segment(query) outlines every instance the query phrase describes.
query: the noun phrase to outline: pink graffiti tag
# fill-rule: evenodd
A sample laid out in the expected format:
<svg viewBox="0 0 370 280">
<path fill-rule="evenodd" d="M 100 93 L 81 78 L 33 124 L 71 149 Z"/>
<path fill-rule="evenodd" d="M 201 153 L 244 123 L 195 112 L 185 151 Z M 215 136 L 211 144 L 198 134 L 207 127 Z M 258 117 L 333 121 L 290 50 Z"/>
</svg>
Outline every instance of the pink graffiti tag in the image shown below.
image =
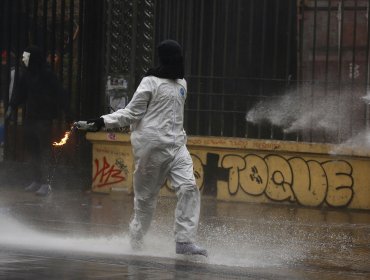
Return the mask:
<svg viewBox="0 0 370 280">
<path fill-rule="evenodd" d="M 99 160 L 95 158 L 95 174 L 93 178 L 93 182 L 94 182 L 98 179 L 99 185 L 98 183 L 97 187 L 103 187 L 108 185 L 115 184 L 121 182 L 125 180 L 125 177 L 121 175 L 122 171 L 123 170 L 117 169 L 115 165 L 111 165 L 107 162 L 106 157 L 103 157 L 103 163 L 101 169 L 100 167 Z"/>
</svg>

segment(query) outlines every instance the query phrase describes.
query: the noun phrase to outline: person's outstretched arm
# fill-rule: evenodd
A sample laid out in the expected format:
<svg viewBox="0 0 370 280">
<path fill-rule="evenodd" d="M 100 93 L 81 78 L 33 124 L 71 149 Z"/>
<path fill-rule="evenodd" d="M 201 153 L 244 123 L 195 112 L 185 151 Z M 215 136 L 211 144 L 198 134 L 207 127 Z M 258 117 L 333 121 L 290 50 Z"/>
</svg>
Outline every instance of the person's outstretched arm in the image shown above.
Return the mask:
<svg viewBox="0 0 370 280">
<path fill-rule="evenodd" d="M 141 82 L 128 105 L 124 109 L 120 109 L 110 114 L 104 115 L 100 118 L 103 118 L 105 127 L 110 128 L 124 127 L 132 124 L 143 118 L 147 110 L 150 101 L 152 96 L 153 82 L 149 77 L 145 77 Z"/>
</svg>

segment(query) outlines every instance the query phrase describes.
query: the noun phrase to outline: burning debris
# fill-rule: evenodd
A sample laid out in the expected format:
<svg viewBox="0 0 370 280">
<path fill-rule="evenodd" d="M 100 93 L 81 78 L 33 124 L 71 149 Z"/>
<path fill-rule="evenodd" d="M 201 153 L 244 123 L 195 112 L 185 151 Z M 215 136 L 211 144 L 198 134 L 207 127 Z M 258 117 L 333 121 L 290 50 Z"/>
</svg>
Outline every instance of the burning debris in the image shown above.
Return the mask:
<svg viewBox="0 0 370 280">
<path fill-rule="evenodd" d="M 69 131 L 66 131 L 63 138 L 58 142 L 54 142 L 53 145 L 55 147 L 59 147 L 65 145 L 69 139 L 71 134 L 73 130 L 78 129 L 78 130 L 93 131 L 97 131 L 97 129 L 94 125 L 93 123 L 88 123 L 85 121 L 77 121 L 79 122 L 74 122 Z"/>
<path fill-rule="evenodd" d="M 71 129 L 70 131 L 66 131 L 63 138 L 58 142 L 54 142 L 53 145 L 54 146 L 62 146 L 66 144 L 69 138 L 72 131 Z"/>
</svg>

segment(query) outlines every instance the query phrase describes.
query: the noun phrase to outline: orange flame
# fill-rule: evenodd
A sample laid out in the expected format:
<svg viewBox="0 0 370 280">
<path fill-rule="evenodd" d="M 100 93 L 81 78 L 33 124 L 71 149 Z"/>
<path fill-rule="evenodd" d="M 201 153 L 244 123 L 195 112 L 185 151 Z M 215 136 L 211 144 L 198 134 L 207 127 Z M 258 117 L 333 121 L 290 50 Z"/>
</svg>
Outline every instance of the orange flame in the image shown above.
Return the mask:
<svg viewBox="0 0 370 280">
<path fill-rule="evenodd" d="M 53 145 L 54 146 L 63 146 L 68 141 L 71 131 L 67 131 L 62 139 L 58 142 L 54 142 Z"/>
</svg>

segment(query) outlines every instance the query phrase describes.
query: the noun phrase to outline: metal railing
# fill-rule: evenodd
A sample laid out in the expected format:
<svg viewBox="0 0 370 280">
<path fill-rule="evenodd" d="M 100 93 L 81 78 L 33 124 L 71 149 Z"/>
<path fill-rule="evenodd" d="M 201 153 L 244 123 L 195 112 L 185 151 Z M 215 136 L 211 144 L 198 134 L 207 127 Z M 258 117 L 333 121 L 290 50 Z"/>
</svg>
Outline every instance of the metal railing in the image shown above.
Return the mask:
<svg viewBox="0 0 370 280">
<path fill-rule="evenodd" d="M 246 121 L 246 114 L 257 102 L 280 95 L 283 90 L 296 76 L 296 43 L 295 39 L 296 1 L 241 1 L 237 0 L 215 1 L 200 0 L 196 1 L 174 1 L 158 0 L 156 7 L 156 41 L 169 37 L 180 41 L 184 47 L 186 63 L 186 75 L 189 87 L 189 96 L 186 109 L 187 117 L 186 127 L 189 134 L 223 136 L 265 138 L 277 137 L 277 133 L 271 132 L 273 128 L 263 123 L 252 124 Z"/>
<path fill-rule="evenodd" d="M 0 60 L 2 66 L 0 72 L 2 78 L 1 97 L 4 107 L 8 107 L 9 97 L 9 87 L 12 80 L 9 73 L 14 69 L 14 83 L 16 83 L 22 70 L 21 61 L 23 50 L 30 45 L 37 45 L 43 50 L 49 63 L 70 96 L 69 110 L 72 118 L 77 119 L 91 117 L 97 114 L 101 102 L 100 95 L 102 84 L 101 76 L 103 72 L 102 37 L 103 15 L 104 5 L 102 1 L 94 0 L 90 1 L 78 0 L 2 0 L 0 4 L 0 50 L 3 54 Z M 22 128 L 22 114 L 19 114 L 15 124 L 5 123 L 6 138 L 5 145 L 5 158 L 10 159 L 23 159 Z M 65 126 L 60 124 L 59 130 L 65 130 Z"/>
<path fill-rule="evenodd" d="M 370 0 L 248 0 L 107 0 L 103 1 L 95 0 L 5 0 L 0 2 L 0 49 L 6 51 L 6 69 L 2 68 L 1 73 L 9 73 L 12 56 L 18 71 L 22 48 L 31 43 L 39 44 L 49 53 L 50 62 L 65 86 L 71 93 L 71 109 L 77 118 L 93 117 L 105 111 L 106 103 L 104 88 L 107 75 L 118 72 L 128 79 L 131 95 L 146 70 L 154 61 L 155 46 L 163 39 L 170 38 L 178 40 L 183 45 L 189 93 L 185 110 L 186 116 L 185 128 L 188 134 L 289 140 L 315 142 L 342 142 L 367 128 L 369 113 L 366 98 L 369 81 L 369 12 Z M 3 102 L 7 105 L 7 90 L 2 90 Z"/>
<path fill-rule="evenodd" d="M 366 128 L 368 112 L 368 106 L 362 98 L 367 94 L 369 81 L 369 0 L 308 0 L 304 1 L 284 0 L 259 0 L 243 1 L 239 0 L 211 1 L 203 0 L 195 1 L 157 0 L 156 5 L 156 42 L 168 37 L 178 39 L 184 46 L 186 58 L 186 71 L 190 93 L 186 109 L 187 115 L 186 127 L 189 134 L 256 138 L 263 139 L 279 139 L 314 142 L 342 142 L 356 135 Z"/>
</svg>

